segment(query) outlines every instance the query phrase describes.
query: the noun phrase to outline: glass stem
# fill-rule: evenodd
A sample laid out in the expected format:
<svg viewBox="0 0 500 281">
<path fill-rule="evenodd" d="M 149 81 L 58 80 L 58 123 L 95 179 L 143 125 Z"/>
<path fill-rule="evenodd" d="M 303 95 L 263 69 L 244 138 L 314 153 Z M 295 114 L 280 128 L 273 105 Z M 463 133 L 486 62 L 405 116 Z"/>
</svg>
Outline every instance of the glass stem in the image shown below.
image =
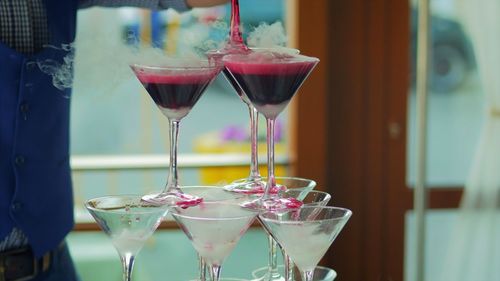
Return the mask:
<svg viewBox="0 0 500 281">
<path fill-rule="evenodd" d="M 135 258 L 134 255 L 128 254 L 124 254 L 126 255 L 120 255 L 121 260 L 123 269 L 123 280 L 126 281 L 130 281 L 131 279 L 132 272 Z"/>
<path fill-rule="evenodd" d="M 199 277 L 200 281 L 206 281 L 206 263 L 204 259 L 199 255 L 198 256 L 199 260 L 199 264 L 200 272 Z"/>
<path fill-rule="evenodd" d="M 303 277 L 302 280 L 305 281 L 313 281 L 314 271 L 315 270 L 306 270 L 301 272 Z"/>
<path fill-rule="evenodd" d="M 274 277 L 278 277 L 279 276 L 277 262 L 278 264 L 277 247 L 278 247 L 277 243 L 271 235 L 268 235 L 269 249 L 269 260 L 268 267 L 269 267 L 268 271 L 270 279 L 270 280 L 274 280 L 273 276 Z"/>
<path fill-rule="evenodd" d="M 248 105 L 250 118 L 250 130 L 251 152 L 251 161 L 249 181 L 261 181 L 261 176 L 259 171 L 258 160 L 258 111 L 252 105 Z"/>
<path fill-rule="evenodd" d="M 211 266 L 210 264 L 210 271 L 211 281 L 219 281 L 220 274 L 221 268 L 221 266 L 220 265 L 216 265 L 212 264 Z"/>
<path fill-rule="evenodd" d="M 167 182 L 167 186 L 165 188 L 165 192 L 171 192 L 179 189 L 178 180 L 177 157 L 178 142 L 179 124 L 180 120 L 170 120 L 170 165 L 168 178 Z"/>
<path fill-rule="evenodd" d="M 285 251 L 283 251 L 284 262 L 285 268 L 285 280 L 288 281 L 294 281 L 294 264 L 290 257 L 287 255 Z"/>
<path fill-rule="evenodd" d="M 239 0 L 231 0 L 231 8 L 230 25 L 229 40 L 230 44 L 235 45 L 243 45 L 243 39 L 242 34 L 240 28 L 240 17 L 239 4 Z"/>
<path fill-rule="evenodd" d="M 264 200 L 270 198 L 271 190 L 276 186 L 276 182 L 274 172 L 274 138 L 275 122 L 275 118 L 266 118 L 267 126 L 267 154 L 268 178 L 266 187 L 264 195 L 262 198 Z"/>
</svg>

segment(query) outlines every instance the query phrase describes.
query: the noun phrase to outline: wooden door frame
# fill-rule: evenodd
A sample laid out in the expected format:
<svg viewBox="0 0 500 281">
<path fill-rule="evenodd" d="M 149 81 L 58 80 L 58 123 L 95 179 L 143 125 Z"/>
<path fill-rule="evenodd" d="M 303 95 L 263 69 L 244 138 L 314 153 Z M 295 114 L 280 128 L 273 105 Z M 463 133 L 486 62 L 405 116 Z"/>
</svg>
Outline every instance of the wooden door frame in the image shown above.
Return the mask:
<svg viewBox="0 0 500 281">
<path fill-rule="evenodd" d="M 409 1 L 391 0 L 356 0 L 342 1 L 320 0 L 308 1 L 288 0 L 288 26 L 292 46 L 297 47 L 304 54 L 319 57 L 321 62 L 302 87 L 292 106 L 293 175 L 315 179 L 318 183 L 318 189 L 332 192 L 332 204 L 352 209 L 354 214 L 350 221 L 322 262 L 336 269 L 340 280 L 404 280 L 404 239 L 405 213 L 413 208 L 413 191 L 406 186 L 407 104 L 410 73 L 410 10 Z M 457 208 L 461 199 L 463 187 L 429 189 L 429 209 Z"/>
<path fill-rule="evenodd" d="M 403 280 L 404 248 L 404 216 L 412 197 L 405 185 L 406 163 L 406 104 L 409 75 L 409 5 L 408 1 L 388 0 L 360 0 L 338 1 L 325 0 L 303 1 L 293 1 L 296 19 L 294 41 L 302 53 L 319 57 L 321 62 L 303 86 L 294 103 L 294 136 L 294 174 L 318 180 L 318 188 L 332 193 L 332 204 L 353 209 L 353 216 L 348 224 L 328 253 L 322 263 L 335 268 L 339 275 L 339 280 Z"/>
</svg>

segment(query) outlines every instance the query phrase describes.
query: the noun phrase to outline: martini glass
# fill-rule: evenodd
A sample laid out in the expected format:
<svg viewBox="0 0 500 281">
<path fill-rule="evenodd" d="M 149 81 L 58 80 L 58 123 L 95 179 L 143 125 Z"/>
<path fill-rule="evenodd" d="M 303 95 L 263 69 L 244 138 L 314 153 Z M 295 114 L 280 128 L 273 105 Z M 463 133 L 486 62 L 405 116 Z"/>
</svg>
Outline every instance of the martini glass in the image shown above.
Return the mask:
<svg viewBox="0 0 500 281">
<path fill-rule="evenodd" d="M 293 271 L 294 264 L 293 263 L 285 251 L 281 248 L 284 260 L 284 276 L 282 276 L 278 269 L 277 260 L 277 243 L 273 237 L 270 234 L 268 239 L 269 243 L 269 262 L 267 267 L 257 269 L 256 271 L 260 273 L 257 279 L 253 281 L 293 281 L 294 276 Z M 308 188 L 288 188 L 288 189 L 280 193 L 281 198 L 285 199 L 294 199 L 302 202 L 302 206 L 325 206 L 331 198 L 330 194 L 326 192 L 312 190 Z"/>
<path fill-rule="evenodd" d="M 315 188 L 316 184 L 315 180 L 297 177 L 275 177 L 277 185 L 286 188 L 280 190 L 279 196 L 282 197 L 282 203 L 286 203 L 289 208 L 299 207 L 303 204 L 300 200 L 305 198 L 309 192 Z M 278 270 L 278 245 L 271 235 L 268 235 L 268 243 L 269 247 L 268 258 L 268 266 L 265 267 L 265 274 L 258 280 L 273 281 L 281 281 L 286 280 Z M 260 198 L 257 198 L 244 203 L 243 206 L 253 208 L 259 209 Z M 294 197 L 295 193 L 286 193 L 287 190 L 298 192 L 297 197 Z M 265 183 L 268 179 L 264 177 L 262 179 Z M 277 190 L 272 193 L 276 193 L 279 191 Z"/>
<path fill-rule="evenodd" d="M 292 210 L 270 211 L 265 212 L 259 215 L 259 219 L 263 224 L 265 228 L 288 254 L 297 266 L 302 276 L 302 281 L 313 281 L 314 270 L 317 265 L 326 252 L 349 219 L 352 213 L 350 210 L 336 207 L 320 206 L 306 206 L 299 209 Z"/>
<path fill-rule="evenodd" d="M 186 194 L 180 191 L 179 185 L 177 163 L 177 152 L 179 128 L 181 119 L 187 115 L 199 99 L 207 87 L 213 80 L 220 71 L 220 67 L 205 60 L 173 60 L 167 65 L 154 66 L 148 65 L 132 64 L 131 67 L 137 77 L 149 94 L 162 113 L 166 116 L 169 121 L 170 135 L 170 165 L 168 177 L 166 185 L 161 193 L 145 195 L 142 200 L 155 204 L 177 203 L 187 206 L 200 203 L 202 198 Z"/>
<path fill-rule="evenodd" d="M 237 204 L 222 202 L 203 202 L 195 206 L 184 208 L 176 206 L 171 209 L 171 214 L 192 243 L 194 248 L 207 264 L 210 269 L 210 274 L 212 281 L 219 281 L 220 274 L 223 261 L 227 258 L 236 245 L 239 240 L 247 230 L 256 217 L 257 213 L 254 209 L 243 208 Z"/>
<path fill-rule="evenodd" d="M 309 191 L 305 189 L 288 189 L 281 194 L 281 198 L 294 198 L 302 202 L 304 204 L 301 206 L 326 206 L 331 199 L 331 195 L 327 192 L 312 190 L 314 191 Z M 282 249 L 284 260 L 285 280 L 290 281 L 294 281 L 294 273 L 293 269 L 294 267 L 294 263 L 284 249 Z"/>
<path fill-rule="evenodd" d="M 299 208 L 302 204 L 292 198 L 281 199 L 274 191 L 284 189 L 277 183 L 274 171 L 274 133 L 275 121 L 278 116 L 285 108 L 315 66 L 319 61 L 318 59 L 297 54 L 293 54 L 276 49 L 269 49 L 244 55 L 240 54 L 235 54 L 224 56 L 223 61 L 225 68 L 233 77 L 257 111 L 265 116 L 267 123 L 267 150 L 268 170 L 267 181 L 263 195 L 260 199 L 249 203 L 247 207 L 268 209 Z M 274 243 L 270 238 L 270 256 L 276 248 Z M 269 264 L 274 270 L 277 265 Z M 272 280 L 282 280 L 282 278 L 275 279 L 273 274 Z"/>
<path fill-rule="evenodd" d="M 86 202 L 85 206 L 103 231 L 110 237 L 112 242 L 120 257 L 123 268 L 123 281 L 130 281 L 135 258 L 147 239 L 151 236 L 159 225 L 162 219 L 166 214 L 168 210 L 166 206 L 151 205 L 142 201 L 142 196 L 136 195 L 125 195 L 121 196 L 111 196 L 92 199 Z"/>
<path fill-rule="evenodd" d="M 248 178 L 239 179 L 234 181 L 225 187 L 227 190 L 235 192 L 251 194 L 260 194 L 264 193 L 266 182 L 260 174 L 259 170 L 258 159 L 258 111 L 252 104 L 238 83 L 225 67 L 222 72 L 230 84 L 243 102 L 247 107 L 249 112 L 250 126 L 250 139 L 251 149 L 250 172 Z M 224 55 L 233 54 L 248 54 L 251 52 L 267 52 L 272 50 L 294 54 L 299 54 L 299 50 L 297 49 L 281 47 L 263 48 L 248 48 L 242 44 L 235 44 L 230 41 L 222 50 L 210 51 L 206 54 L 212 59 L 221 60 Z M 270 192 L 274 193 L 278 192 L 278 190 L 271 190 Z"/>
<path fill-rule="evenodd" d="M 253 196 L 241 193 L 236 193 L 227 191 L 224 187 L 214 186 L 180 186 L 181 191 L 192 196 L 203 198 L 203 202 L 223 202 L 228 203 L 241 204 L 249 200 Z M 201 256 L 198 256 L 199 266 L 199 279 L 197 280 L 203 281 L 207 280 L 206 273 L 206 264 L 204 260 Z M 226 280 L 225 278 L 222 278 L 221 281 Z"/>
<path fill-rule="evenodd" d="M 286 207 L 272 191 L 278 189 L 274 173 L 274 133 L 275 121 L 278 116 L 285 108 L 306 78 L 319 61 L 317 58 L 283 52 L 273 49 L 246 54 L 235 54 L 224 56 L 223 61 L 225 68 L 232 76 L 246 95 L 248 99 L 258 112 L 265 116 L 267 124 L 267 149 L 268 171 L 266 186 L 261 201 L 261 205 L 265 208 L 279 208 Z"/>
<path fill-rule="evenodd" d="M 237 180 L 231 184 L 226 186 L 229 191 L 253 194 L 263 193 L 265 186 L 265 182 L 263 181 L 259 171 L 258 160 L 258 112 L 246 96 L 244 92 L 229 72 L 223 68 L 224 75 L 243 102 L 247 105 L 250 118 L 250 134 L 251 150 L 250 173 L 248 177 L 243 179 Z M 244 44 L 240 26 L 241 22 L 239 4 L 239 0 L 231 0 L 231 6 L 230 27 L 228 41 L 222 49 L 208 51 L 207 56 L 213 60 L 220 61 L 223 56 L 230 54 L 240 54 L 244 55 L 261 48 L 252 48 L 251 50 Z M 289 49 L 288 52 L 299 53 L 297 49 Z"/>
</svg>

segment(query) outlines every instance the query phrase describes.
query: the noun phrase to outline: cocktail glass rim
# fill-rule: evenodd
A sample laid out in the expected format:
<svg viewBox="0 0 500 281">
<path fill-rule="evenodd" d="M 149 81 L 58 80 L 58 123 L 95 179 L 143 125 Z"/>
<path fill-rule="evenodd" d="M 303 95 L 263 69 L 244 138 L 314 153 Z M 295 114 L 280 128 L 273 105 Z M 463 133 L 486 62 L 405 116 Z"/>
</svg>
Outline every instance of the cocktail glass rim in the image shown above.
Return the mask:
<svg viewBox="0 0 500 281">
<path fill-rule="evenodd" d="M 263 219 L 269 221 L 282 224 L 294 224 L 308 222 L 320 221 L 339 220 L 345 219 L 346 217 L 349 218 L 352 214 L 351 210 L 343 207 L 331 206 L 306 206 L 301 207 L 300 209 L 285 209 L 287 208 L 277 210 L 265 211 L 261 211 L 258 216 Z M 276 215 L 276 213 L 282 214 L 292 212 L 307 210 L 308 209 L 320 209 L 327 210 L 325 209 L 343 211 L 343 215 L 330 218 L 325 218 L 313 219 L 308 221 L 298 220 L 294 220 L 282 219 L 284 220 L 269 218 L 265 216 L 271 214 Z"/>
<path fill-rule="evenodd" d="M 138 63 L 132 63 L 128 65 L 132 68 L 142 68 L 150 70 L 156 70 L 160 71 L 166 69 L 193 70 L 204 69 L 208 69 L 212 68 L 215 69 L 220 68 L 222 67 L 215 64 L 211 64 L 209 60 L 199 60 L 199 62 L 205 62 L 208 64 L 206 65 L 157 65 Z M 181 61 L 183 60 L 178 60 Z"/>
<path fill-rule="evenodd" d="M 158 209 L 164 210 L 168 210 L 168 205 L 153 205 L 141 200 L 143 194 L 120 194 L 118 195 L 108 195 L 91 198 L 85 201 L 84 206 L 88 209 L 103 212 L 118 214 L 123 214 L 123 212 L 117 210 L 111 209 L 104 209 L 91 205 L 91 202 L 98 201 L 96 200 L 115 199 L 120 198 L 137 199 L 138 206 L 151 207 L 153 208 L 149 209 L 145 209 L 140 211 L 133 211 L 137 214 L 142 214 L 154 212 L 158 212 Z"/>
<path fill-rule="evenodd" d="M 193 208 L 202 207 L 202 205 L 215 205 L 213 204 L 229 205 L 242 208 L 243 209 L 254 213 L 252 214 L 235 216 L 221 217 L 209 217 L 189 215 L 176 213 L 171 210 L 185 210 L 187 209 L 179 206 L 173 205 L 169 207 L 170 213 L 174 216 L 196 220 L 211 221 L 219 221 L 236 220 L 246 218 L 253 216 L 256 216 L 261 212 L 254 209 L 246 208 L 241 207 L 241 205 L 237 203 L 222 201 L 205 201 L 195 206 L 190 207 L 188 208 Z M 226 214 L 229 215 L 231 214 Z"/>
</svg>

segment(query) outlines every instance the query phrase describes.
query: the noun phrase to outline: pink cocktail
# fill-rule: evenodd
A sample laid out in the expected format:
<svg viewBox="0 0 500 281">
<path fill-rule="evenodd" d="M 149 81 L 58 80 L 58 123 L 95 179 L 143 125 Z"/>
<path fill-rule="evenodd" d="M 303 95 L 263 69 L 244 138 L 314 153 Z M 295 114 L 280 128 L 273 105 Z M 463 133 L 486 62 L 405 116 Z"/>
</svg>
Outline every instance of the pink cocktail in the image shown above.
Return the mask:
<svg viewBox="0 0 500 281">
<path fill-rule="evenodd" d="M 275 121 L 278 116 L 286 107 L 301 85 L 319 61 L 317 58 L 284 52 L 274 49 L 271 49 L 247 54 L 228 55 L 223 58 L 225 68 L 237 82 L 255 109 L 266 117 L 267 123 L 268 172 L 267 182 L 264 194 L 261 201 L 262 205 L 269 207 L 278 208 L 287 206 L 280 206 L 280 199 L 270 191 L 278 189 L 274 173 L 274 129 Z"/>
<path fill-rule="evenodd" d="M 160 204 L 173 203 L 184 206 L 196 205 L 201 202 L 202 198 L 183 193 L 180 189 L 178 177 L 177 160 L 178 135 L 180 122 L 190 111 L 199 99 L 207 87 L 221 70 L 219 66 L 210 63 L 206 60 L 173 60 L 165 65 L 156 66 L 136 64 L 130 65 L 133 71 L 162 113 L 166 116 L 169 121 L 170 129 L 170 167 L 166 186 L 161 193 L 157 194 L 146 195 L 143 199 L 154 204 Z"/>
</svg>

